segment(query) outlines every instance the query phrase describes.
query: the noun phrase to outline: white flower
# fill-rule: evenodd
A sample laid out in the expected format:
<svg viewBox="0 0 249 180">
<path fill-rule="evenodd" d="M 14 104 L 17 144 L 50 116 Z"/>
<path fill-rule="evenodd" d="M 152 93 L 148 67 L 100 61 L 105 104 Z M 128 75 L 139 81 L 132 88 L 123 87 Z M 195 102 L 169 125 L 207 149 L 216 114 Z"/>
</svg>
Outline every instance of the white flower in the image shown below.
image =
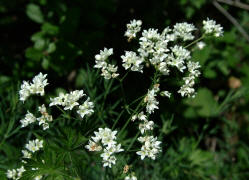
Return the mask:
<svg viewBox="0 0 249 180">
<path fill-rule="evenodd" d="M 67 109 L 71 110 L 76 106 L 80 105 L 79 104 L 77 101 L 82 97 L 86 95 L 83 92 L 83 90 L 76 90 L 71 92 L 69 93 L 71 94 L 67 94 L 67 95 L 64 102 L 65 104 L 64 110 L 69 110 Z"/>
<path fill-rule="evenodd" d="M 223 26 L 222 28 L 220 24 L 216 24 L 216 21 L 207 19 L 208 20 L 203 20 L 203 27 L 205 34 L 212 34 L 216 37 L 219 37 L 223 35 Z"/>
<path fill-rule="evenodd" d="M 29 151 L 26 150 L 22 150 L 23 155 L 23 159 L 24 158 L 30 159 L 32 155 Z"/>
<path fill-rule="evenodd" d="M 8 176 L 6 177 L 14 180 L 17 180 L 21 178 L 24 171 L 25 172 L 26 171 L 22 165 L 21 167 L 16 169 L 8 170 L 6 174 Z"/>
<path fill-rule="evenodd" d="M 101 75 L 106 79 L 116 78 L 116 77 L 120 75 L 117 73 L 117 71 L 118 67 L 114 65 L 110 64 L 106 64 L 108 65 L 100 70 L 102 71 Z"/>
<path fill-rule="evenodd" d="M 100 50 L 100 54 L 95 55 L 95 57 L 96 63 L 95 68 L 102 68 L 104 66 L 106 65 L 101 65 L 100 67 L 101 62 L 106 61 L 110 55 L 111 56 L 113 53 L 113 48 L 107 49 L 108 48 L 104 48 L 104 50 Z"/>
<path fill-rule="evenodd" d="M 171 94 L 169 91 L 161 91 L 160 94 L 161 96 L 165 96 L 169 98 L 170 98 Z"/>
<path fill-rule="evenodd" d="M 74 107 L 79 105 L 79 103 L 77 101 L 82 97 L 86 95 L 84 94 L 83 90 L 76 90 L 74 91 L 73 91 L 67 94 L 60 93 L 58 97 L 52 98 L 50 98 L 51 104 L 50 102 L 49 106 L 59 105 L 64 106 L 64 110 L 72 110 Z"/>
<path fill-rule="evenodd" d="M 137 180 L 137 177 L 133 175 L 128 175 L 130 176 L 126 176 L 124 180 Z"/>
<path fill-rule="evenodd" d="M 156 99 L 155 97 L 157 96 L 157 91 L 158 93 L 159 89 L 157 86 L 155 86 L 150 90 L 148 90 L 148 92 L 145 98 L 144 97 L 144 101 L 146 104 L 146 112 L 150 113 L 149 114 L 153 113 L 155 109 L 159 109 L 158 105 L 159 103 Z"/>
<path fill-rule="evenodd" d="M 102 150 L 102 146 L 93 141 L 89 140 L 89 144 L 84 147 L 90 151 L 101 151 Z"/>
<path fill-rule="evenodd" d="M 103 151 L 100 156 L 102 157 L 103 161 L 103 166 L 105 167 L 107 166 L 111 168 L 112 165 L 116 163 L 116 158 L 113 154 L 118 153 L 124 151 L 121 147 L 121 144 L 117 144 L 116 139 L 115 141 L 116 137 L 117 131 L 112 131 L 111 129 L 107 128 L 99 128 L 97 132 L 96 130 L 94 133 L 96 135 L 90 138 L 93 140 L 89 140 L 89 144 L 84 147 L 90 151 L 101 151 L 103 148 Z M 102 146 L 100 144 L 101 142 Z"/>
<path fill-rule="evenodd" d="M 144 61 L 141 57 L 137 56 L 135 52 L 129 51 L 125 51 L 125 55 L 122 55 L 121 57 L 123 61 L 123 66 L 126 70 L 130 68 L 131 68 L 132 72 L 133 71 L 143 72 L 143 66 L 142 64 Z"/>
<path fill-rule="evenodd" d="M 7 178 L 14 179 L 14 180 L 17 179 L 17 173 L 15 169 L 11 169 L 13 170 L 8 170 L 6 174 L 7 176 Z"/>
<path fill-rule="evenodd" d="M 131 39 L 136 37 L 136 35 L 141 29 L 142 22 L 141 20 L 137 20 L 133 19 L 135 20 L 131 20 L 129 24 L 127 24 L 127 30 L 124 35 L 124 36 L 128 37 L 129 40 L 131 40 Z"/>
<path fill-rule="evenodd" d="M 103 167 L 109 166 L 107 167 L 111 168 L 113 163 L 114 165 L 116 162 L 116 157 L 114 156 L 109 156 L 107 159 L 107 156 L 105 160 L 104 157 L 106 156 L 103 156 Z M 102 153 L 101 155 L 103 155 Z"/>
<path fill-rule="evenodd" d="M 183 23 L 177 23 L 174 25 L 174 29 L 173 29 L 175 36 L 181 38 L 185 41 L 189 40 L 193 40 L 194 38 L 193 34 L 192 36 L 192 31 L 196 30 L 196 29 L 193 24 L 189 24 L 185 22 Z"/>
<path fill-rule="evenodd" d="M 144 137 L 139 137 L 138 140 L 139 141 L 142 143 L 144 143 L 143 146 L 142 146 L 140 151 L 136 152 L 137 154 L 141 156 L 141 160 L 142 160 L 146 157 L 148 157 L 154 160 L 155 160 L 156 156 L 161 150 L 160 146 L 159 146 L 161 143 L 161 141 L 157 141 L 157 137 L 150 136 L 146 136 Z"/>
<path fill-rule="evenodd" d="M 201 50 L 202 49 L 207 45 L 202 41 L 198 42 L 196 45 L 198 48 L 199 49 Z"/>
<path fill-rule="evenodd" d="M 67 94 L 61 93 L 59 93 L 59 96 L 54 98 L 50 98 L 50 102 L 51 101 L 49 105 L 49 106 L 53 106 L 58 105 L 65 106 L 65 101 Z"/>
<path fill-rule="evenodd" d="M 42 175 L 39 175 L 37 176 L 32 180 L 41 180 L 42 179 Z"/>
<path fill-rule="evenodd" d="M 100 54 L 95 55 L 95 63 L 96 63 L 94 67 L 97 68 L 101 69 L 102 73 L 101 74 L 105 79 L 116 78 L 119 74 L 117 72 L 117 66 L 111 65 L 113 64 L 108 64 L 107 61 L 109 56 L 113 54 L 113 50 L 111 47 L 110 49 L 104 48 L 104 51 L 100 50 Z"/>
<path fill-rule="evenodd" d="M 53 117 L 47 113 L 47 111 L 45 106 L 43 103 L 43 105 L 38 107 L 39 112 L 43 115 L 42 116 L 38 118 L 37 117 L 37 121 L 40 123 L 38 124 L 43 126 L 43 130 L 45 130 L 49 128 L 49 126 L 48 122 L 52 122 L 53 121 Z"/>
<path fill-rule="evenodd" d="M 185 70 L 186 68 L 184 64 L 186 59 L 187 60 L 191 58 L 190 53 L 189 51 L 181 46 L 176 45 L 172 48 L 171 49 L 172 53 L 170 57 L 170 61 L 171 60 L 169 64 L 172 66 L 178 67 L 179 71 L 183 72 L 184 68 Z"/>
<path fill-rule="evenodd" d="M 21 86 L 21 90 L 19 91 L 20 99 L 20 100 L 24 102 L 30 95 L 31 94 L 30 91 L 30 86 L 28 82 L 27 81 L 23 81 L 22 85 Z"/>
<path fill-rule="evenodd" d="M 43 75 L 44 74 L 40 73 L 38 75 L 34 77 L 32 81 L 34 83 L 30 84 L 30 90 L 31 94 L 40 94 L 42 97 L 44 94 L 44 88 L 47 84 L 48 86 L 47 80 L 46 78 L 47 74 Z"/>
<path fill-rule="evenodd" d="M 40 96 L 43 96 L 45 92 L 44 90 L 45 86 L 47 86 L 48 85 L 47 80 L 46 78 L 47 74 L 43 75 L 44 74 L 40 73 L 38 75 L 33 78 L 32 83 L 26 82 L 28 81 L 23 81 L 23 84 L 21 85 L 21 89 L 20 92 L 19 90 L 20 100 L 24 102 L 30 95 L 35 94 L 40 94 Z"/>
<path fill-rule="evenodd" d="M 88 97 L 86 101 L 81 105 L 79 106 L 79 110 L 77 112 L 83 119 L 85 115 L 89 116 L 94 112 L 93 107 L 94 109 L 94 105 L 93 102 L 90 102 L 90 98 Z"/>
<path fill-rule="evenodd" d="M 21 124 L 21 127 L 25 127 L 29 125 L 30 124 L 34 123 L 36 121 L 36 117 L 31 113 L 28 111 L 26 114 L 24 119 L 20 120 Z"/>
<path fill-rule="evenodd" d="M 185 82 L 183 86 L 182 86 L 178 92 L 179 93 L 180 93 L 183 98 L 185 96 L 190 97 L 195 97 L 195 89 L 193 87 L 195 83 L 195 78 L 199 76 L 200 75 L 200 71 L 198 70 L 200 67 L 199 62 L 193 62 L 189 61 L 187 64 L 188 69 L 189 73 L 189 76 L 183 78 L 183 79 Z"/>
<path fill-rule="evenodd" d="M 42 147 L 43 149 L 43 140 L 36 139 L 34 140 L 30 140 L 25 146 L 26 149 L 33 153 L 40 150 Z"/>
<path fill-rule="evenodd" d="M 154 122 L 152 121 L 145 120 L 144 122 L 139 124 L 139 129 L 142 134 L 144 134 L 144 132 L 149 130 L 153 130 L 154 124 Z"/>
</svg>

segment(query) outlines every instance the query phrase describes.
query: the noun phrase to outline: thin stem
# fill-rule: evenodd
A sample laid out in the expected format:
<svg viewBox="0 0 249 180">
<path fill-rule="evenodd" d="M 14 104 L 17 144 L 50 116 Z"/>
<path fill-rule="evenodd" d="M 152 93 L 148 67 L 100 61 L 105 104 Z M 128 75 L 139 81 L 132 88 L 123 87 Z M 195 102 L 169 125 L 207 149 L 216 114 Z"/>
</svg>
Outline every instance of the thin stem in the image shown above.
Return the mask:
<svg viewBox="0 0 249 180">
<path fill-rule="evenodd" d="M 121 84 L 123 81 L 127 76 L 130 71 L 131 70 L 127 71 L 125 75 L 120 79 Z"/>
<path fill-rule="evenodd" d="M 136 114 L 140 107 L 141 105 L 142 107 L 143 102 L 143 98 L 137 106 L 135 110 L 126 122 L 125 124 L 120 131 L 119 135 L 120 134 L 121 135 L 124 130 L 127 126 L 131 120 L 134 114 Z"/>
<path fill-rule="evenodd" d="M 130 144 L 127 149 L 128 152 L 130 149 L 133 145 L 140 134 L 140 131 L 138 131 L 136 135 L 132 140 Z"/>
<path fill-rule="evenodd" d="M 112 131 L 113 130 L 118 122 L 122 115 L 125 111 L 125 109 L 123 109 L 116 120 L 115 121 L 112 127 Z"/>
<path fill-rule="evenodd" d="M 198 42 L 204 38 L 205 36 L 206 35 L 202 35 L 202 36 L 189 44 L 184 47 L 185 48 L 187 48 Z"/>
</svg>

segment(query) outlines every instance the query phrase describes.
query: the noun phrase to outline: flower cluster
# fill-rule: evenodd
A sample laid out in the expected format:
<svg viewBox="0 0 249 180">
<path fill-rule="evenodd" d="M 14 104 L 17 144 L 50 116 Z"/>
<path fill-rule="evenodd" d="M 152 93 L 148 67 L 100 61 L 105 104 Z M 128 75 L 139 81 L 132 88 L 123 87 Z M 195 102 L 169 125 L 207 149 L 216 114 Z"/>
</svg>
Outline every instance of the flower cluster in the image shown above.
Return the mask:
<svg viewBox="0 0 249 180">
<path fill-rule="evenodd" d="M 119 74 L 117 72 L 117 66 L 110 64 L 107 63 L 108 57 L 112 55 L 113 54 L 113 50 L 111 47 L 110 49 L 104 48 L 104 50 L 100 50 L 100 54 L 95 55 L 95 63 L 96 63 L 94 67 L 100 69 L 101 69 L 102 73 L 101 74 L 105 79 L 116 78 Z"/>
<path fill-rule="evenodd" d="M 127 30 L 124 35 L 127 37 L 128 37 L 128 41 L 129 41 L 134 38 L 135 38 L 137 33 L 141 30 L 142 21 L 140 20 L 131 20 L 129 25 L 128 23 L 127 26 Z"/>
<path fill-rule="evenodd" d="M 20 120 L 21 124 L 21 127 L 25 127 L 29 125 L 30 124 L 34 123 L 36 121 L 36 117 L 31 113 L 28 111 L 25 116 L 24 119 Z"/>
<path fill-rule="evenodd" d="M 25 148 L 29 151 L 33 153 L 37 151 L 38 151 L 43 148 L 43 140 L 35 139 L 36 140 L 31 140 L 28 142 L 29 143 L 25 145 Z"/>
<path fill-rule="evenodd" d="M 145 135 L 138 138 L 138 141 L 144 144 L 142 146 L 140 151 L 136 152 L 139 156 L 140 154 L 142 161 L 146 156 L 154 160 L 156 156 L 161 150 L 159 146 L 162 143 L 159 141 L 157 141 L 157 137 L 156 137 Z M 139 123 L 139 129 L 141 133 L 142 134 L 146 133 L 147 134 L 148 131 L 152 131 L 154 127 L 154 123 L 153 121 L 149 121 L 143 111 L 139 113 L 132 116 L 132 121 L 136 120 L 137 119 L 143 122 Z"/>
<path fill-rule="evenodd" d="M 43 130 L 45 130 L 49 128 L 49 126 L 48 122 L 52 122 L 53 121 L 53 117 L 47 113 L 47 111 L 45 105 L 43 104 L 42 106 L 38 107 L 39 112 L 42 114 L 41 117 L 37 118 L 31 113 L 28 111 L 26 114 L 24 119 L 20 120 L 21 126 L 21 127 L 25 127 L 37 121 L 38 122 L 40 123 L 38 124 L 43 126 Z"/>
<path fill-rule="evenodd" d="M 112 131 L 111 129 L 107 128 L 99 128 L 97 132 L 96 131 L 93 133 L 96 135 L 90 138 L 93 140 L 89 140 L 89 144 L 84 147 L 90 151 L 99 151 L 103 150 L 100 156 L 102 157 L 103 161 L 103 166 L 105 167 L 107 166 L 111 168 L 112 164 L 115 164 L 116 162 L 116 157 L 113 155 L 116 153 L 122 152 L 124 150 L 121 148 L 121 144 L 117 144 L 116 139 L 116 137 L 117 131 Z"/>
<path fill-rule="evenodd" d="M 49 126 L 48 122 L 52 122 L 53 121 L 53 117 L 47 113 L 47 110 L 44 104 L 38 108 L 40 113 L 42 114 L 41 117 L 37 118 L 37 121 L 40 123 L 38 124 L 43 126 L 43 130 L 45 130 L 49 128 Z"/>
<path fill-rule="evenodd" d="M 32 155 L 31 153 L 33 153 L 40 150 L 42 147 L 43 149 L 43 140 L 36 139 L 28 142 L 29 143 L 25 145 L 25 148 L 28 150 L 22 150 L 23 156 L 23 158 L 30 159 Z M 22 165 L 21 167 L 16 169 L 8 170 L 6 174 L 9 179 L 17 180 L 21 178 L 23 173 L 24 172 L 26 171 L 24 167 Z M 37 176 L 33 179 L 36 180 L 40 180 L 42 176 Z M 22 160 L 23 163 L 26 163 L 26 161 Z"/>
<path fill-rule="evenodd" d="M 141 160 L 142 160 L 146 157 L 148 157 L 154 160 L 155 160 L 156 156 L 161 150 L 161 149 L 159 145 L 161 144 L 161 141 L 157 141 L 157 137 L 149 136 L 145 136 L 143 137 L 139 137 L 138 140 L 139 142 L 143 143 L 143 146 L 142 146 L 140 151 L 137 152 L 137 154 L 141 156 Z"/>
<path fill-rule="evenodd" d="M 130 176 L 126 176 L 124 180 L 137 180 L 137 177 L 134 175 L 128 175 Z"/>
<path fill-rule="evenodd" d="M 79 106 L 79 110 L 77 112 L 83 119 L 85 115 L 89 116 L 93 114 L 94 110 L 93 111 L 94 106 L 93 102 L 90 102 L 90 98 L 88 97 L 86 101 L 81 105 Z"/>
<path fill-rule="evenodd" d="M 44 74 L 40 73 L 38 75 L 33 78 L 32 83 L 26 82 L 28 81 L 23 81 L 22 85 L 21 86 L 21 90 L 19 91 L 20 99 L 20 100 L 24 102 L 30 95 L 35 94 L 40 94 L 40 96 L 43 96 L 45 92 L 44 89 L 47 84 L 48 86 L 47 80 L 46 78 L 47 74 L 43 75 Z"/>
<path fill-rule="evenodd" d="M 201 72 L 197 69 L 200 68 L 199 62 L 195 62 L 189 61 L 187 65 L 189 73 L 189 76 L 183 78 L 183 79 L 185 82 L 185 84 L 180 88 L 181 89 L 177 92 L 181 94 L 181 96 L 194 97 L 195 97 L 195 89 L 193 87 L 195 83 L 195 78 L 198 77 L 199 77 L 200 73 Z"/>
<path fill-rule="evenodd" d="M 190 51 L 189 51 L 183 47 L 181 46 L 175 45 L 175 46 L 171 48 L 171 52 L 172 52 L 169 57 L 170 61 L 169 63 L 171 66 L 175 66 L 180 72 L 184 72 L 182 71 L 187 68 L 186 67 L 184 64 L 185 64 L 185 60 L 189 60 L 191 58 L 190 53 Z"/>
<path fill-rule="evenodd" d="M 197 48 L 201 50 L 202 49 L 206 46 L 205 42 L 201 41 L 196 44 Z"/>
<path fill-rule="evenodd" d="M 145 98 L 144 97 L 144 101 L 146 104 L 146 112 L 150 114 L 155 112 L 154 111 L 154 110 L 159 108 L 158 105 L 159 103 L 156 98 L 157 94 L 159 91 L 159 84 L 156 84 L 156 86 L 155 84 L 151 90 L 148 90 L 148 92 Z"/>
<path fill-rule="evenodd" d="M 15 180 L 17 180 L 21 178 L 23 173 L 26 171 L 24 167 L 22 165 L 21 167 L 16 169 L 8 170 L 6 174 L 7 176 L 7 178 Z"/>
<path fill-rule="evenodd" d="M 185 22 L 183 23 L 176 23 L 174 26 L 174 30 L 173 28 L 174 34 L 175 36 L 180 38 L 184 40 L 182 41 L 192 40 L 194 39 L 194 35 L 193 37 L 192 33 L 195 29 L 196 31 L 196 29 L 193 24 L 189 24 Z"/>
<path fill-rule="evenodd" d="M 141 112 L 136 115 L 135 114 L 132 118 L 132 122 L 133 121 L 137 119 L 141 121 L 142 121 L 139 125 L 139 129 L 142 134 L 144 134 L 146 131 L 153 130 L 154 126 L 154 122 L 153 121 L 149 121 L 143 111 Z"/>
<path fill-rule="evenodd" d="M 135 52 L 129 51 L 125 51 L 125 55 L 122 55 L 121 58 L 123 60 L 123 64 L 122 64 L 125 69 L 127 70 L 127 69 L 131 68 L 132 72 L 133 71 L 143 72 L 143 66 L 142 64 L 144 60 L 141 57 L 137 56 Z"/>
<path fill-rule="evenodd" d="M 216 24 L 216 21 L 207 19 L 208 20 L 203 20 L 203 27 L 205 34 L 214 34 L 215 37 L 219 37 L 223 35 L 223 26 L 222 28 L 220 24 Z"/>
<path fill-rule="evenodd" d="M 83 119 L 85 115 L 89 116 L 92 115 L 94 106 L 93 102 L 90 102 L 90 98 L 88 97 L 86 101 L 81 105 L 78 102 L 81 97 L 86 96 L 86 94 L 84 94 L 83 90 L 76 90 L 66 94 L 62 93 L 60 93 L 58 97 L 52 98 L 50 98 L 50 102 L 49 106 L 53 106 L 58 105 L 64 106 L 64 110 L 72 110 L 76 105 L 78 108 L 77 112 Z"/>
<path fill-rule="evenodd" d="M 83 90 L 76 90 L 69 93 L 65 94 L 64 93 L 60 93 L 58 97 L 52 98 L 50 98 L 50 102 L 49 106 L 53 106 L 58 105 L 64 106 L 64 110 L 72 110 L 74 107 L 79 105 L 78 100 L 82 97 L 86 95 L 84 94 Z"/>
</svg>

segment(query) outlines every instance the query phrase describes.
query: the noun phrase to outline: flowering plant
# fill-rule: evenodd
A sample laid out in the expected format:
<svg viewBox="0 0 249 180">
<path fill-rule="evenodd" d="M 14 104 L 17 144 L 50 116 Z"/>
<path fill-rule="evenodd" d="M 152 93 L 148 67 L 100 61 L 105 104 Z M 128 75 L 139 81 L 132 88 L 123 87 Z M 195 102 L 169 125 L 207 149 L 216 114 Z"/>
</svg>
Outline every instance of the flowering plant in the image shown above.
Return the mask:
<svg viewBox="0 0 249 180">
<path fill-rule="evenodd" d="M 179 71 L 183 77 L 183 84 L 178 88 L 177 93 L 182 97 L 194 98 L 196 94 L 195 87 L 196 78 L 200 76 L 200 65 L 198 61 L 191 58 L 191 51 L 189 48 L 196 43 L 198 48 L 202 48 L 205 44 L 201 40 L 208 36 L 220 37 L 223 33 L 222 27 L 213 20 L 208 19 L 203 21 L 203 35 L 195 40 L 194 32 L 198 30 L 193 24 L 185 23 L 176 23 L 172 28 L 166 27 L 160 34 L 158 29 L 151 29 L 143 30 L 140 39 L 138 34 L 141 30 L 142 20 L 132 20 L 127 26 L 127 30 L 124 35 L 130 42 L 138 39 L 138 48 L 134 51 L 125 51 L 120 57 L 123 67 L 127 72 L 122 76 L 118 66 L 110 61 L 110 56 L 114 54 L 113 48 L 105 48 L 99 52 L 95 57 L 95 67 L 107 83 L 116 79 L 120 89 L 124 96 L 122 99 L 124 104 L 120 107 L 123 111 L 119 112 L 113 123 L 106 123 L 98 112 L 103 112 L 105 107 L 106 94 L 99 99 L 103 98 L 102 106 L 99 106 L 96 99 L 85 94 L 83 90 L 75 90 L 68 93 L 59 93 L 58 96 L 50 98 L 49 103 L 45 103 L 38 107 L 39 117 L 35 113 L 28 109 L 24 118 L 20 120 L 21 128 L 35 127 L 35 123 L 42 127 L 41 130 L 42 134 L 34 133 L 35 139 L 28 142 L 24 147 L 21 166 L 16 169 L 9 169 L 6 174 L 9 179 L 17 179 L 26 178 L 38 180 L 52 176 L 63 177 L 69 179 L 77 179 L 81 178 L 79 167 L 75 166 L 76 158 L 81 156 L 83 157 L 88 153 L 99 158 L 96 165 L 102 166 L 106 169 L 112 169 L 118 167 L 123 167 L 116 170 L 117 178 L 136 180 L 136 172 L 134 164 L 138 161 L 152 160 L 156 161 L 162 151 L 166 151 L 162 136 L 157 136 L 157 129 L 161 129 L 157 125 L 153 115 L 160 108 L 159 96 L 170 98 L 178 95 L 168 89 L 163 89 L 159 86 L 175 70 Z M 150 86 L 146 89 L 146 93 L 129 104 L 127 103 L 123 87 L 123 82 L 129 72 L 144 73 L 147 68 L 153 70 L 153 75 Z M 40 73 L 32 79 L 32 83 L 23 80 L 19 93 L 20 99 L 23 103 L 29 100 L 31 95 L 45 96 L 45 87 L 49 85 L 46 74 Z M 69 143 L 63 141 L 54 143 L 52 138 L 57 130 L 55 125 L 61 123 L 65 126 L 69 126 L 72 133 L 68 135 Z M 51 160 L 44 158 L 43 154 L 55 153 L 58 152 L 58 161 L 62 161 L 65 166 L 61 167 L 52 166 L 52 171 L 45 171 L 44 168 Z M 133 123 L 137 125 L 137 131 L 133 137 L 129 139 L 126 128 Z M 88 124 L 90 129 L 83 134 L 78 135 L 73 129 L 73 126 L 82 126 L 84 125 L 86 129 Z M 66 152 L 62 152 L 56 143 L 60 144 Z M 83 159 L 83 160 L 93 163 L 93 159 Z M 78 156 L 72 157 L 72 151 Z M 121 118 L 125 119 L 124 123 L 120 122 Z M 108 86 L 109 91 L 111 87 L 111 82 Z M 76 136 L 81 138 L 73 140 Z M 57 109 L 60 113 L 54 113 Z M 75 144 L 71 143 L 75 140 Z M 89 125 L 89 120 L 92 125 Z"/>
</svg>

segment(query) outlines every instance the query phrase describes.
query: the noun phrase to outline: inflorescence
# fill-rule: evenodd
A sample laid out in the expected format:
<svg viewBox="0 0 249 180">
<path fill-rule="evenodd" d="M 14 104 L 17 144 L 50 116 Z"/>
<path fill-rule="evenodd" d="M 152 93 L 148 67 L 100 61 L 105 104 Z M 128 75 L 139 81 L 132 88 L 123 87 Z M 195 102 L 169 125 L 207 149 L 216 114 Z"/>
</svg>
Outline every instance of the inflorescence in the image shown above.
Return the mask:
<svg viewBox="0 0 249 180">
<path fill-rule="evenodd" d="M 138 134 L 142 135 L 136 139 L 142 144 L 141 150 L 135 152 L 143 161 L 146 157 L 154 160 L 162 150 L 161 143 L 153 133 L 155 122 L 148 117 L 159 107 L 158 95 L 170 98 L 173 94 L 166 90 L 160 90 L 160 78 L 168 76 L 173 68 L 177 69 L 180 73 L 184 74 L 183 80 L 184 82 L 177 92 L 183 97 L 195 97 L 196 93 L 194 87 L 196 78 L 200 77 L 200 64 L 191 58 L 191 51 L 186 48 L 197 42 L 197 48 L 202 49 L 207 45 L 200 40 L 207 36 L 212 36 L 219 37 L 223 35 L 223 28 L 213 20 L 208 19 L 203 21 L 203 36 L 197 40 L 186 46 L 186 42 L 196 39 L 193 33 L 198 30 L 194 25 L 185 22 L 181 23 L 176 23 L 173 28 L 167 27 L 160 33 L 158 29 L 151 28 L 143 30 L 140 37 L 138 34 L 141 30 L 142 20 L 133 20 L 127 25 L 127 29 L 123 36 L 128 37 L 128 42 L 134 39 L 138 39 L 138 47 L 136 51 L 124 51 L 124 54 L 120 56 L 124 69 L 143 73 L 145 67 L 153 67 L 157 76 L 153 81 L 151 86 L 141 101 L 142 105 L 138 112 L 134 112 L 130 118 L 133 121 L 138 120 Z M 100 153 L 104 167 L 111 167 L 116 164 L 116 154 L 125 151 L 117 141 L 117 132 L 106 127 L 104 128 L 99 128 L 89 140 L 85 148 L 91 151 L 101 152 Z M 83 90 L 76 90 L 68 93 L 60 93 L 58 97 L 50 98 L 49 107 L 55 106 L 64 112 L 59 106 L 62 106 L 66 111 L 75 109 L 81 119 L 94 113 L 94 104 L 88 96 L 83 103 L 80 102 L 82 98 L 86 96 Z M 99 54 L 95 55 L 95 63 L 94 68 L 100 69 L 101 75 L 106 79 L 117 78 L 119 75 L 118 70 L 118 66 L 111 63 L 110 56 L 113 55 L 113 49 L 104 48 Z M 19 93 L 20 97 L 20 101 L 25 102 L 29 96 L 35 94 L 44 96 L 45 92 L 44 88 L 48 85 L 47 78 L 47 74 L 40 73 L 33 78 L 32 82 L 23 81 Z M 49 129 L 51 123 L 54 118 L 48 113 L 45 103 L 37 108 L 40 115 L 38 118 L 28 110 L 24 118 L 20 120 L 21 126 L 23 128 L 37 122 L 45 130 Z M 22 151 L 23 157 L 23 164 L 28 163 L 24 160 L 32 158 L 32 154 L 42 149 L 44 144 L 43 140 L 35 139 L 28 142 Z M 16 180 L 20 179 L 25 171 L 25 165 L 16 169 L 8 170 L 6 174 L 8 178 Z M 125 180 L 138 180 L 134 172 L 125 176 Z M 34 177 L 34 180 L 40 180 L 42 175 Z M 31 170 L 38 170 L 34 166 Z"/>
</svg>

